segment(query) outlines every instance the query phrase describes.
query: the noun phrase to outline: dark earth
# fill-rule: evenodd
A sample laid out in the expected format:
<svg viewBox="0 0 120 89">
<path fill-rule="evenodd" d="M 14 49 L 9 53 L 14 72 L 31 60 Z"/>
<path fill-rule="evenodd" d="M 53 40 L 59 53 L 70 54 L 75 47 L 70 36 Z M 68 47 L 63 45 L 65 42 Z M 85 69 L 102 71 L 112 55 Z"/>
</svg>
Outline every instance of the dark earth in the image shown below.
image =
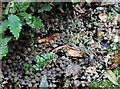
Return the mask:
<svg viewBox="0 0 120 89">
<path fill-rule="evenodd" d="M 91 5 L 84 3 L 81 8 L 82 11 L 79 12 L 76 3 L 74 6 L 70 3 L 63 3 L 65 4 L 63 8 L 62 6 L 63 13 L 60 9 L 56 8 L 55 8 L 49 12 L 45 12 L 43 16 L 41 16 L 44 23 L 45 27 L 40 30 L 27 30 L 31 28 L 25 28 L 21 33 L 21 38 L 17 41 L 13 41 L 8 44 L 12 45 L 8 54 L 6 58 L 5 56 L 2 61 L 2 71 L 4 76 L 1 81 L 2 81 L 2 85 L 3 89 L 38 89 L 40 85 L 41 79 L 43 75 L 46 75 L 47 77 L 48 86 L 52 88 L 52 87 L 56 87 L 56 89 L 59 89 L 67 87 L 71 89 L 79 89 L 82 87 L 88 87 L 91 82 L 95 80 L 100 81 L 98 77 L 105 78 L 104 73 L 106 69 L 104 56 L 107 56 L 108 54 L 107 50 L 109 49 L 113 42 L 113 38 L 110 34 L 116 35 L 114 34 L 113 28 L 117 30 L 120 30 L 120 25 L 118 24 L 113 23 L 113 19 L 112 21 L 105 22 L 101 21 L 98 15 L 103 12 L 107 14 L 108 12 L 112 12 L 110 8 L 106 6 L 101 6 L 101 4 L 96 2 L 97 3 L 92 3 Z M 62 47 L 61 48 L 55 51 L 54 50 L 55 58 L 51 61 L 53 62 L 48 62 L 42 69 L 41 71 L 36 71 L 32 68 L 31 68 L 27 71 L 26 72 L 23 65 L 26 63 L 31 64 L 35 64 L 35 52 L 39 53 L 39 55 L 43 55 L 45 53 L 49 53 L 51 52 L 58 47 Z M 83 54 L 82 57 L 72 57 L 67 51 L 67 47 L 72 47 L 78 49 L 80 49 Z M 42 42 L 40 43 L 36 40 L 44 38 L 48 38 L 54 35 L 54 34 L 58 34 L 53 39 L 48 42 Z M 103 36 L 105 37 L 99 36 L 97 33 L 99 32 L 105 35 Z M 107 64 L 112 65 L 111 61 Z M 74 71 L 72 72 L 72 74 L 70 70 Z"/>
</svg>

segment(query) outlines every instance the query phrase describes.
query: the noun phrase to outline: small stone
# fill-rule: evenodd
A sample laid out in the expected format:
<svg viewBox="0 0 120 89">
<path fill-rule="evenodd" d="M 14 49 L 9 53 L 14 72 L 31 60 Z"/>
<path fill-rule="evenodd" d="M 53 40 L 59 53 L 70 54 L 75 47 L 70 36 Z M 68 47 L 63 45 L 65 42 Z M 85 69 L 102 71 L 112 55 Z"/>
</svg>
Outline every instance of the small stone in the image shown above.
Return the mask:
<svg viewBox="0 0 120 89">
<path fill-rule="evenodd" d="M 13 62 L 9 59 L 8 58 L 8 63 L 11 64 Z"/>
<path fill-rule="evenodd" d="M 82 76 L 81 79 L 86 79 L 86 77 L 84 76 Z"/>
<path fill-rule="evenodd" d="M 28 63 L 31 64 L 32 64 L 32 60 L 28 60 Z"/>
<path fill-rule="evenodd" d="M 25 54 L 28 54 L 28 51 L 25 51 Z"/>
<path fill-rule="evenodd" d="M 59 46 L 56 44 L 51 45 L 55 48 Z"/>
<path fill-rule="evenodd" d="M 20 56 L 18 55 L 17 54 L 16 59 L 20 59 Z"/>
<path fill-rule="evenodd" d="M 60 68 L 56 68 L 56 71 L 61 71 L 61 69 Z"/>
<path fill-rule="evenodd" d="M 42 75 L 40 73 L 36 73 L 36 76 L 40 77 Z"/>
<path fill-rule="evenodd" d="M 27 48 L 28 51 L 31 52 L 31 48 Z"/>
<path fill-rule="evenodd" d="M 56 87 L 56 84 L 51 85 L 54 87 Z"/>
<path fill-rule="evenodd" d="M 30 87 L 32 87 L 32 84 L 30 83 L 27 85 Z"/>
<path fill-rule="evenodd" d="M 36 80 L 34 79 L 33 78 L 31 82 L 33 83 L 36 83 Z"/>
<path fill-rule="evenodd" d="M 40 81 L 40 78 L 36 76 L 35 75 L 35 79 L 36 81 Z"/>
<path fill-rule="evenodd" d="M 21 83 L 22 85 L 26 85 L 25 81 L 22 80 Z"/>
</svg>

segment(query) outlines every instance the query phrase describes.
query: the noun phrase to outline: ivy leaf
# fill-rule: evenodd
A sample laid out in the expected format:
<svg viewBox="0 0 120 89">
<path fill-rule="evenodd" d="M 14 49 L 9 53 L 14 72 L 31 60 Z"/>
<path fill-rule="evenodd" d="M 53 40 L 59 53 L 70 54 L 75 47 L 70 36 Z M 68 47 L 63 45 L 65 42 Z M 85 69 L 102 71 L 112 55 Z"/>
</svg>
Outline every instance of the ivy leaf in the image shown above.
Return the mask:
<svg viewBox="0 0 120 89">
<path fill-rule="evenodd" d="M 17 40 L 18 40 L 20 32 L 22 28 L 22 25 L 20 20 L 18 16 L 12 14 L 8 16 L 8 20 L 10 28 L 10 32 L 13 34 L 16 39 Z"/>
<path fill-rule="evenodd" d="M 52 6 L 48 5 L 44 5 L 41 7 L 42 8 L 38 10 L 38 13 L 45 11 L 50 11 L 52 8 Z"/>
<path fill-rule="evenodd" d="M 45 75 L 43 75 L 40 83 L 40 89 L 48 89 L 48 87 L 47 76 Z"/>
<path fill-rule="evenodd" d="M 106 75 L 110 81 L 114 84 L 118 86 L 120 86 L 118 83 L 117 78 L 114 73 L 110 70 L 106 70 Z"/>
<path fill-rule="evenodd" d="M 8 48 L 7 43 L 9 42 L 10 38 L 3 38 L 5 39 L 1 39 L 0 42 L 0 58 L 1 60 L 4 55 L 5 57 L 8 52 Z"/>
</svg>

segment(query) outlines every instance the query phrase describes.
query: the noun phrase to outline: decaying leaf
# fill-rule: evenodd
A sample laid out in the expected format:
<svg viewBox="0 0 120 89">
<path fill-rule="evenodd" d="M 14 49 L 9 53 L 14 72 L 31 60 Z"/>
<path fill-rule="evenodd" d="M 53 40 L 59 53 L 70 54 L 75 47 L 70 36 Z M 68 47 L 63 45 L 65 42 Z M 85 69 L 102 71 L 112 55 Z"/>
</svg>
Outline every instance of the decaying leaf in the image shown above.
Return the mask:
<svg viewBox="0 0 120 89">
<path fill-rule="evenodd" d="M 116 58 L 111 58 L 112 61 L 118 63 L 116 62 L 120 62 L 120 58 L 118 57 L 114 57 Z"/>
<path fill-rule="evenodd" d="M 110 70 L 106 70 L 106 75 L 110 81 L 114 84 L 118 86 L 120 86 L 118 83 L 117 78 L 114 73 Z"/>
<path fill-rule="evenodd" d="M 87 67 L 86 70 L 86 72 L 91 73 L 95 73 L 96 72 L 96 68 L 94 67 Z"/>
<path fill-rule="evenodd" d="M 55 38 L 60 34 L 56 33 L 51 36 L 46 38 L 40 39 L 38 39 L 38 42 L 41 43 L 47 43 L 51 41 L 51 40 L 55 40 L 53 39 Z"/>
<path fill-rule="evenodd" d="M 75 76 L 76 74 L 80 73 L 81 68 L 80 67 L 80 66 L 76 64 L 72 64 L 72 63 L 68 65 L 66 69 L 66 76 L 70 76 L 71 75 Z"/>
<path fill-rule="evenodd" d="M 40 83 L 40 89 L 48 89 L 48 87 L 47 76 L 45 75 L 43 75 Z"/>
<path fill-rule="evenodd" d="M 67 47 L 67 51 L 70 56 L 74 57 L 78 57 L 82 58 L 84 54 L 83 53 L 82 51 L 76 49 L 71 47 Z"/>
<path fill-rule="evenodd" d="M 100 13 L 98 16 L 101 21 L 106 22 L 107 18 L 107 15 L 103 13 Z"/>
</svg>

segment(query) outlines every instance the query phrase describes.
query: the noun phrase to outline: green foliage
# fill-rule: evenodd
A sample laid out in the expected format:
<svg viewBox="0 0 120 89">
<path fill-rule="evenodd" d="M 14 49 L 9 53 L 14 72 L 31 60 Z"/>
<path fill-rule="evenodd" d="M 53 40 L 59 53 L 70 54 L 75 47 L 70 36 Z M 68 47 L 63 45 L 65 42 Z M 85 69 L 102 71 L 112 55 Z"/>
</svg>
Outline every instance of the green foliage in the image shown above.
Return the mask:
<svg viewBox="0 0 120 89">
<path fill-rule="evenodd" d="M 49 5 L 42 5 L 41 7 L 41 3 L 37 4 L 39 3 L 29 2 L 18 2 L 20 1 L 16 2 L 13 1 L 9 2 L 7 4 L 5 3 L 2 3 L 7 6 L 5 7 L 3 7 L 2 14 L 2 24 L 0 26 L 0 34 L 3 39 L 0 40 L 2 42 L 0 45 L 1 50 L 0 51 L 1 52 L 0 55 L 0 59 L 8 53 L 8 47 L 7 45 L 8 41 L 7 39 L 9 38 L 6 38 L 4 32 L 10 30 L 10 31 L 17 41 L 20 35 L 21 30 L 22 30 L 24 25 L 26 25 L 26 24 L 32 28 L 39 30 L 40 29 L 44 27 L 44 23 L 43 25 L 42 21 L 39 16 L 35 16 L 31 14 L 33 13 L 30 12 L 35 11 L 40 13 L 46 11 L 50 11 L 52 8 L 53 7 L 48 4 Z M 4 45 L 2 44 L 3 42 L 7 42 Z M 39 7 L 36 5 L 40 5 L 40 7 Z M 29 12 L 29 13 L 26 12 L 30 11 Z"/>
<path fill-rule="evenodd" d="M 27 63 L 25 63 L 24 65 L 23 63 L 24 70 L 27 71 L 32 67 L 32 65 Z"/>
<path fill-rule="evenodd" d="M 114 55 L 117 57 L 120 57 L 120 42 L 118 43 L 114 42 L 114 45 L 111 47 L 110 48 L 108 51 L 109 52 L 115 52 L 118 53 Z"/>
<path fill-rule="evenodd" d="M 112 11 L 108 13 L 107 16 L 107 22 L 112 21 L 113 21 L 113 20 L 117 14 L 117 12 L 113 9 L 111 5 L 109 5 L 109 9 Z"/>
<path fill-rule="evenodd" d="M 48 61 L 50 61 L 55 57 L 54 54 L 44 54 L 44 55 L 40 57 L 39 55 L 36 55 L 35 60 L 36 64 L 32 66 L 34 67 L 33 68 L 37 71 L 42 70 L 41 68 L 45 65 L 46 65 Z"/>
<path fill-rule="evenodd" d="M 111 70 L 106 70 L 106 75 L 111 82 L 116 85 L 119 86 L 117 77 L 116 76 Z"/>
<path fill-rule="evenodd" d="M 22 28 L 22 24 L 18 16 L 11 14 L 8 16 L 8 22 L 10 27 L 10 31 L 14 36 L 16 39 L 17 40 L 19 36 L 19 34 Z"/>
<path fill-rule="evenodd" d="M 119 79 L 120 72 L 120 68 L 118 67 L 119 68 L 115 68 L 112 73 L 110 70 L 108 72 L 107 70 L 109 78 L 107 79 L 103 79 L 102 81 L 102 78 L 98 78 L 101 80 L 99 82 L 97 81 L 92 82 L 90 85 L 90 86 L 92 89 L 101 88 L 106 88 L 110 87 L 115 89 L 119 89 L 120 88 L 119 83 L 120 85 L 120 77 Z M 110 78 L 110 76 L 111 76 L 111 77 Z M 113 84 L 113 82 L 114 82 L 114 83 Z M 116 84 L 116 82 L 117 82 L 117 83 Z"/>
<path fill-rule="evenodd" d="M 36 64 L 31 65 L 33 64 L 29 64 L 27 63 L 23 64 L 23 67 L 25 71 L 29 71 L 30 68 L 33 68 L 37 71 L 41 71 L 43 66 L 44 66 L 49 62 L 47 61 L 51 61 L 55 56 L 54 54 L 45 54 L 41 56 L 39 56 L 38 54 L 35 56 L 35 60 Z"/>
<path fill-rule="evenodd" d="M 52 6 L 48 5 L 45 5 L 41 6 L 42 7 L 38 10 L 38 14 L 39 13 L 46 11 L 50 11 L 52 8 Z"/>
<path fill-rule="evenodd" d="M 3 38 L 5 39 L 0 39 L 0 58 L 1 60 L 4 55 L 5 57 L 8 52 L 8 48 L 7 43 L 9 42 L 10 38 Z"/>
</svg>

